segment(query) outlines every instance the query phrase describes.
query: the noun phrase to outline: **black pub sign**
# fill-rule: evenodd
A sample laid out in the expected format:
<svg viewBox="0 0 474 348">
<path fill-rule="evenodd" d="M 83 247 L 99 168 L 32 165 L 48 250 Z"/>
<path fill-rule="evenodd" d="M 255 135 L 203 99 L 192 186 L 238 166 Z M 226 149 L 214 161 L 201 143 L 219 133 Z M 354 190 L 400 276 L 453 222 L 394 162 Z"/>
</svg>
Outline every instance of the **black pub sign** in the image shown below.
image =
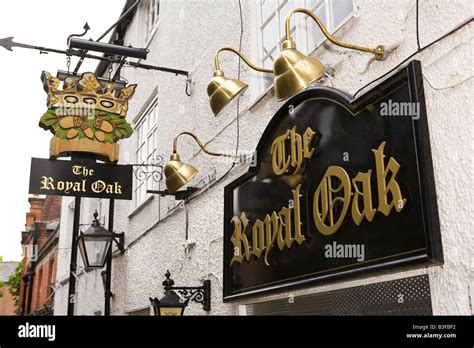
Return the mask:
<svg viewBox="0 0 474 348">
<path fill-rule="evenodd" d="M 433 172 L 420 62 L 413 61 L 404 68 L 362 96 L 355 98 L 342 91 L 325 87 L 309 88 L 288 100 L 271 119 L 257 146 L 257 165 L 225 187 L 224 238 L 224 301 L 290 287 L 303 286 L 385 269 L 438 263 L 442 262 L 442 256 Z"/>
<path fill-rule="evenodd" d="M 29 193 L 36 194 L 89 197 L 102 198 L 132 200 L 132 166 L 128 165 L 117 165 L 98 163 L 94 160 L 79 157 L 75 159 L 73 156 L 72 160 L 53 160 L 37 158 L 32 158 L 30 176 Z"/>
</svg>

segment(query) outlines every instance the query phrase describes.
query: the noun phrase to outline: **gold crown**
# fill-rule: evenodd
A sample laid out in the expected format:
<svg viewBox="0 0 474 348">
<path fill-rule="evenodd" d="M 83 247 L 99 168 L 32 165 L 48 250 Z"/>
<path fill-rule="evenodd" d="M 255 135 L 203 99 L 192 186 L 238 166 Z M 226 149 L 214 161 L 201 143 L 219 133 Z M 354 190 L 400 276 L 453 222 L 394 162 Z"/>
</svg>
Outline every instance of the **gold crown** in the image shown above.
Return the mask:
<svg viewBox="0 0 474 348">
<path fill-rule="evenodd" d="M 69 76 L 64 80 L 63 89 L 59 89 L 60 80 L 49 73 L 44 70 L 41 77 L 44 89 L 48 93 L 47 108 L 54 108 L 58 107 L 67 108 L 92 108 L 107 111 L 125 117 L 128 110 L 128 100 L 134 95 L 136 84 L 130 85 L 122 89 L 114 89 L 112 84 L 102 85 L 93 73 L 85 73 L 80 77 Z"/>
</svg>

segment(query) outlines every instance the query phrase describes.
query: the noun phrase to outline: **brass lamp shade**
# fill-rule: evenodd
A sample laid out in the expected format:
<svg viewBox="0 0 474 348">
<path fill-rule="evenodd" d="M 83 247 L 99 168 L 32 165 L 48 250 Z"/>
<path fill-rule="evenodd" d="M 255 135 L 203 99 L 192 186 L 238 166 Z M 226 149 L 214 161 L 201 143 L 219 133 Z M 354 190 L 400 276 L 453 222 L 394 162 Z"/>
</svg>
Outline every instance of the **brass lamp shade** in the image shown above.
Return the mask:
<svg viewBox="0 0 474 348">
<path fill-rule="evenodd" d="M 208 85 L 207 92 L 208 93 L 210 106 L 215 116 L 222 112 L 223 110 L 231 105 L 233 101 L 236 101 L 241 94 L 247 89 L 248 85 L 239 80 L 235 79 L 227 78 L 221 70 L 217 70 L 214 72 L 214 76 L 211 80 Z"/>
<path fill-rule="evenodd" d="M 170 158 L 170 161 L 166 165 L 164 169 L 164 173 L 166 178 L 166 185 L 167 189 L 170 193 L 174 193 L 188 182 L 197 174 L 198 170 L 194 167 L 188 164 L 181 162 L 178 153 L 173 153 Z"/>
<path fill-rule="evenodd" d="M 274 88 L 276 96 L 280 101 L 288 98 L 305 88 L 318 79 L 325 73 L 325 66 L 316 59 L 306 56 L 297 50 L 294 42 L 290 40 L 285 40 L 282 45 L 282 50 L 280 54 L 275 60 L 273 69 L 275 74 L 274 83 Z"/>
</svg>

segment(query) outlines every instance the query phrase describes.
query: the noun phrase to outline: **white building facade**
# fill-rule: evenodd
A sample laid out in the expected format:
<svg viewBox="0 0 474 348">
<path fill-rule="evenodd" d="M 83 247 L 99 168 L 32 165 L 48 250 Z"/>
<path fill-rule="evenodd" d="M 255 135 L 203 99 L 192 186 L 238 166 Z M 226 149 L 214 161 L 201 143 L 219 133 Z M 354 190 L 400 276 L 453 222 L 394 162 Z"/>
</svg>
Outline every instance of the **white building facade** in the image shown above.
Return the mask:
<svg viewBox="0 0 474 348">
<path fill-rule="evenodd" d="M 148 48 L 150 52 L 145 63 L 189 71 L 190 85 L 186 87 L 186 77 L 166 73 L 123 67 L 121 77 L 139 86 L 131 101 L 127 118 L 135 130 L 133 136 L 120 142 L 120 164 L 148 163 L 158 155 L 167 161 L 171 153 L 173 137 L 181 131 L 193 131 L 212 151 L 252 153 L 268 123 L 282 104 L 275 99 L 271 76 L 251 70 L 232 53 L 221 53 L 220 63 L 227 76 L 238 77 L 250 86 L 238 103 L 216 118 L 212 113 L 208 102 L 207 85 L 214 71 L 214 54 L 221 47 L 228 46 L 239 49 L 256 65 L 270 68 L 284 36 L 284 19 L 293 8 L 304 7 L 313 10 L 338 40 L 374 47 L 382 44 L 390 51 L 384 61 L 371 61 L 372 55 L 337 47 L 327 42 L 315 24 L 302 14 L 294 16 L 294 35 L 298 49 L 331 66 L 333 73 L 323 84 L 354 94 L 358 89 L 395 67 L 417 49 L 416 20 L 416 2 L 412 0 L 240 0 L 163 0 L 142 1 L 125 31 L 124 44 Z M 180 159 L 200 169 L 192 185 L 201 187 L 189 202 L 175 201 L 173 197 L 147 194 L 146 189 L 165 190 L 164 181 L 134 179 L 133 201 L 115 201 L 115 232 L 125 232 L 125 252 L 114 251 L 112 274 L 112 315 L 150 315 L 149 297 L 159 297 L 163 292 L 164 273 L 169 269 L 177 285 L 194 286 L 207 279 L 212 282 L 211 312 L 203 312 L 201 305 L 191 302 L 185 313 L 196 315 L 233 315 L 254 313 L 252 305 L 355 287 L 423 275 L 428 276 L 432 313 L 441 315 L 474 314 L 473 213 L 473 152 L 472 131 L 474 124 L 471 114 L 473 92 L 472 27 L 470 23 L 416 55 L 422 66 L 444 260 L 442 265 L 388 271 L 277 292 L 234 302 L 223 302 L 223 238 L 224 186 L 247 171 L 249 163 L 239 163 L 231 169 L 232 161 L 206 156 L 190 138 L 179 138 Z M 422 48 L 472 17 L 474 4 L 468 0 L 431 0 L 419 2 L 419 40 Z M 55 311 L 56 316 L 66 314 L 74 200 L 64 198 L 62 210 Z M 78 254 L 77 289 L 75 315 L 102 315 L 104 306 L 104 289 L 100 270 L 86 271 Z M 107 226 L 108 200 L 82 199 L 81 224 L 91 223 L 95 208 Z"/>
</svg>

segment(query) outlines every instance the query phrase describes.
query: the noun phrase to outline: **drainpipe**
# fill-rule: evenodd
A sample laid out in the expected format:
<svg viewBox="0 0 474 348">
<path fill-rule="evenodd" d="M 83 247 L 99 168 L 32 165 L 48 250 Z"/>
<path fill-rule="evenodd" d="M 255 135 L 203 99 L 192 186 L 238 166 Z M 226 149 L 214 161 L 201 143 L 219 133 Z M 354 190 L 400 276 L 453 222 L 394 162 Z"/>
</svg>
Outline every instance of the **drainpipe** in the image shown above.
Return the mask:
<svg viewBox="0 0 474 348">
<path fill-rule="evenodd" d="M 25 273 L 25 274 L 22 278 L 23 283 L 23 287 L 21 309 L 21 314 L 22 316 L 25 315 L 26 305 L 27 300 L 28 282 L 29 273 Z"/>
<path fill-rule="evenodd" d="M 39 227 L 38 223 L 34 223 L 35 227 L 33 233 L 32 244 L 33 248 L 32 253 L 32 258 L 29 271 L 28 287 L 27 306 L 25 315 L 26 314 L 31 314 L 31 307 L 33 292 L 34 278 L 35 274 L 36 258 L 38 257 L 37 242 L 38 231 Z"/>
<path fill-rule="evenodd" d="M 32 262 L 29 271 L 29 276 L 28 283 L 29 285 L 27 289 L 28 289 L 27 301 L 26 314 L 25 312 L 26 315 L 31 314 L 31 308 L 33 285 L 34 277 L 35 273 L 34 270 L 35 266 L 35 262 Z"/>
</svg>

